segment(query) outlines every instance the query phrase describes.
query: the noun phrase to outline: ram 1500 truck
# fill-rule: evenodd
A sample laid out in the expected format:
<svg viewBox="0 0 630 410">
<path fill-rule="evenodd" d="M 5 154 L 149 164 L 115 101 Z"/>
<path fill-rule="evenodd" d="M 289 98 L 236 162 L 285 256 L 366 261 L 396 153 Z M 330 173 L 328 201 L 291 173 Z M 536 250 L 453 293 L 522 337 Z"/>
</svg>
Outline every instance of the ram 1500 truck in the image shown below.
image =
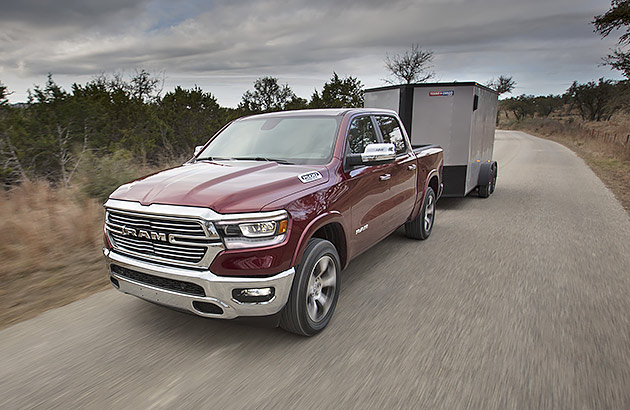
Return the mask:
<svg viewBox="0 0 630 410">
<path fill-rule="evenodd" d="M 436 201 L 442 193 L 443 150 L 437 145 L 413 147 L 395 111 L 380 109 L 331 109 L 270 113 L 241 118 L 230 123 L 215 135 L 184 165 L 157 173 L 122 186 L 113 192 L 105 204 L 106 213 L 104 253 L 112 284 L 121 291 L 158 304 L 212 318 L 269 317 L 288 331 L 303 335 L 314 335 L 327 325 L 334 312 L 340 289 L 340 273 L 350 261 L 403 225 L 408 237 L 426 240 L 433 228 Z"/>
</svg>

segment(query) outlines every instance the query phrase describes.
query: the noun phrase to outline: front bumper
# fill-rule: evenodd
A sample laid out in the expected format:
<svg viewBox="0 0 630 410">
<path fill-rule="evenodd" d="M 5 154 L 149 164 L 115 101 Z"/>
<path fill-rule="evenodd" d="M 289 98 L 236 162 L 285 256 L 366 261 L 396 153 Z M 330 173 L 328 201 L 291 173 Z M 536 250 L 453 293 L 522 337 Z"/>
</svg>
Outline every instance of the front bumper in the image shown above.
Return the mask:
<svg viewBox="0 0 630 410">
<path fill-rule="evenodd" d="M 190 312 L 200 316 L 227 319 L 245 316 L 268 316 L 279 312 L 286 305 L 295 272 L 293 268 L 277 274 L 271 277 L 259 278 L 237 277 L 224 277 L 218 276 L 207 270 L 202 271 L 164 266 L 142 261 L 125 256 L 113 250 L 103 249 L 110 276 L 117 289 L 123 292 L 155 303 Z M 269 301 L 261 302 L 243 303 L 234 299 L 232 293 L 233 289 L 254 288 L 267 288 L 274 288 L 274 295 Z M 154 277 L 197 285 L 202 288 L 205 295 L 191 295 L 150 283 L 137 278 L 148 277 Z M 207 309 L 199 310 L 203 304 L 212 304 L 220 307 L 219 312 L 210 314 Z M 133 279 L 125 275 L 120 274 L 125 268 L 140 274 Z"/>
</svg>

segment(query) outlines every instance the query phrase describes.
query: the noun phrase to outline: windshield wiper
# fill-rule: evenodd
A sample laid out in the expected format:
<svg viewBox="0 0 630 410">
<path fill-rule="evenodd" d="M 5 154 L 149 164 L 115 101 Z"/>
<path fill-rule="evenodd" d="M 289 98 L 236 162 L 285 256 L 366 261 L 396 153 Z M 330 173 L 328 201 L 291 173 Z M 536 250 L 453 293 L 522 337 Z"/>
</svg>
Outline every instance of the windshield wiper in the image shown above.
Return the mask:
<svg viewBox="0 0 630 410">
<path fill-rule="evenodd" d="M 282 159 L 269 158 L 265 157 L 235 157 L 234 160 L 246 160 L 263 161 L 276 162 L 280 164 L 291 165 L 293 165 L 293 163 Z"/>
<path fill-rule="evenodd" d="M 196 158 L 196 161 L 225 161 L 230 160 L 233 158 L 215 157 L 204 157 L 202 158 Z"/>
</svg>

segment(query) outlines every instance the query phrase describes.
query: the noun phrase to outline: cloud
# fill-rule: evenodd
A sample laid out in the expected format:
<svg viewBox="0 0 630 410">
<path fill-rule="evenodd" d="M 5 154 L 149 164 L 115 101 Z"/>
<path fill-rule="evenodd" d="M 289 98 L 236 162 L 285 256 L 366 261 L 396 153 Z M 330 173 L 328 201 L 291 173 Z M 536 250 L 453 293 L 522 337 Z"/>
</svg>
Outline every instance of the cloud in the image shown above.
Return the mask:
<svg viewBox="0 0 630 410">
<path fill-rule="evenodd" d="M 61 8 L 58 2 L 29 0 L 6 4 L 0 17 L 0 78 L 37 78 L 49 72 L 62 76 L 90 76 L 98 73 L 145 68 L 165 71 L 169 78 L 255 78 L 264 74 L 297 78 L 317 78 L 326 80 L 334 70 L 357 76 L 366 76 L 365 84 L 386 76 L 382 62 L 385 54 L 402 52 L 414 43 L 435 51 L 435 69 L 445 79 L 463 72 L 507 74 L 523 70 L 515 62 L 526 62 L 526 69 L 541 72 L 558 72 L 591 65 L 590 72 L 597 72 L 598 56 L 604 56 L 614 39 L 601 40 L 592 31 L 591 21 L 594 15 L 604 12 L 609 6 L 608 0 L 536 0 L 525 2 L 518 0 L 389 1 L 327 0 L 316 1 L 234 0 L 227 2 L 192 0 L 176 2 L 163 0 L 111 1 L 93 0 L 64 2 Z"/>
<path fill-rule="evenodd" d="M 0 16 L 0 24 L 20 24 L 35 29 L 45 30 L 52 27 L 59 28 L 66 26 L 87 28 L 95 26 L 106 26 L 113 22 L 119 24 L 121 19 L 128 21 L 133 20 L 142 12 L 149 0 L 130 1 L 124 0 L 64 0 L 63 2 L 34 0 L 22 0 L 18 1 L 5 2 L 2 7 L 2 12 Z"/>
</svg>

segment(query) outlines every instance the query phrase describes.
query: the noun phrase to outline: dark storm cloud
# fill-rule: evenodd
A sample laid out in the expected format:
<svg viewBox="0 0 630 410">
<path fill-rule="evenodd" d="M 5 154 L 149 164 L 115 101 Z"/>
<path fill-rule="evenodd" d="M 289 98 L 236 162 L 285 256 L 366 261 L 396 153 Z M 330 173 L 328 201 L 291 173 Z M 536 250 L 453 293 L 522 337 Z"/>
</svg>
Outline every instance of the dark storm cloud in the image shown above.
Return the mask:
<svg viewBox="0 0 630 410">
<path fill-rule="evenodd" d="M 133 19 L 149 0 L 137 0 L 133 1 L 121 0 L 74 0 L 52 1 L 30 0 L 13 1 L 3 2 L 0 18 L 0 23 L 19 23 L 42 28 L 52 26 L 57 27 L 66 25 L 88 27 L 109 21 L 113 18 Z"/>
</svg>

